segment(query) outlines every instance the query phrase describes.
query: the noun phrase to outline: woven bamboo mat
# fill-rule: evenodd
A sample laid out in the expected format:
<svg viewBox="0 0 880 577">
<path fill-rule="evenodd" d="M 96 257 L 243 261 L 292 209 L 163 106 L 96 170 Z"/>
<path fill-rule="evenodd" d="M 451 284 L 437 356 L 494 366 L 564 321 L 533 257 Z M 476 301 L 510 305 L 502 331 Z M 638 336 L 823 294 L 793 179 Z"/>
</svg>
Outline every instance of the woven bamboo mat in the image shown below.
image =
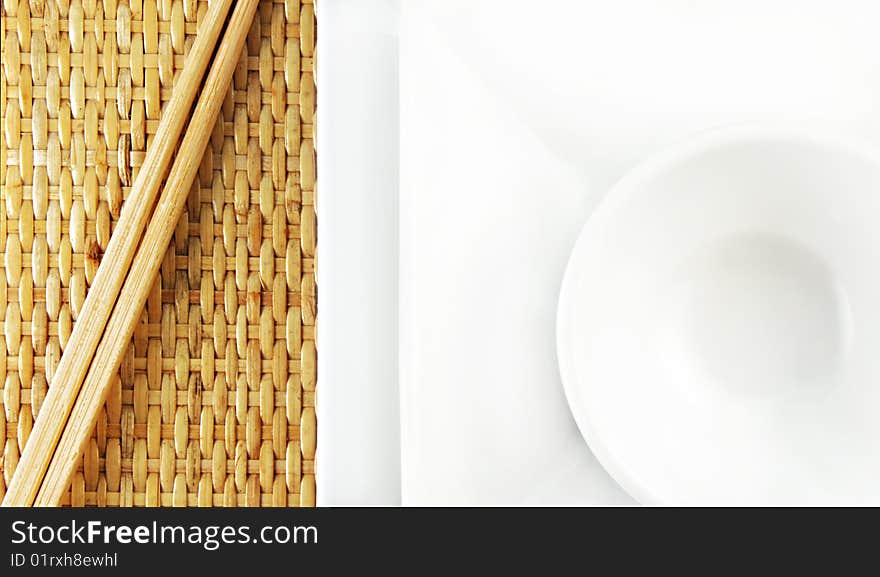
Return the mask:
<svg viewBox="0 0 880 577">
<path fill-rule="evenodd" d="M 315 219 L 314 84 L 315 17 L 312 0 L 262 0 L 219 121 L 212 129 L 211 142 L 143 315 L 65 502 L 75 506 L 295 506 L 315 503 Z M 0 311 L 5 343 L 0 348 L 2 386 L 0 496 L 5 492 L 123 204 L 156 130 L 161 112 L 208 6 L 200 0 L 3 0 L 0 36 L 2 40 L 0 184 L 0 250 L 3 254 Z"/>
</svg>

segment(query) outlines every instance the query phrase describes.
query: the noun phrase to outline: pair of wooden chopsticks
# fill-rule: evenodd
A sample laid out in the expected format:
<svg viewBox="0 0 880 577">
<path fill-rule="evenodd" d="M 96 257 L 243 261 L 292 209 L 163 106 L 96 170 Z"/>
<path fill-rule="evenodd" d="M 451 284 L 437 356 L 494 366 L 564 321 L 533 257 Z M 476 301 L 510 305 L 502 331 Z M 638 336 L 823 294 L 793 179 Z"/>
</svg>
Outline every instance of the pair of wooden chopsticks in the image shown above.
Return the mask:
<svg viewBox="0 0 880 577">
<path fill-rule="evenodd" d="M 82 448 L 93 428 L 139 318 L 184 206 L 229 86 L 257 8 L 258 0 L 238 0 L 229 21 L 225 22 L 233 0 L 212 0 L 205 18 L 166 108 L 147 156 L 129 195 L 37 418 L 3 500 L 3 506 L 58 506 L 82 453 Z M 157 204 L 156 197 L 172 156 L 174 161 Z M 201 85 L 202 89 L 194 110 L 191 106 Z M 201 81 L 214 54 L 204 86 Z M 226 23 L 222 41 L 216 45 Z"/>
</svg>

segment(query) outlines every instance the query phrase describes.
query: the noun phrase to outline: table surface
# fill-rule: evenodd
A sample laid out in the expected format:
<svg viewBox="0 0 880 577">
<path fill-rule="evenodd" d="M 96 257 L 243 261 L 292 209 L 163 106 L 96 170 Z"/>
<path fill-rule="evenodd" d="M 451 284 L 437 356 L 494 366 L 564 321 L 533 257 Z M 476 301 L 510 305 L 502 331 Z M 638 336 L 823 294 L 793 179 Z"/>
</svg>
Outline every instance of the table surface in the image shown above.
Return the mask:
<svg viewBox="0 0 880 577">
<path fill-rule="evenodd" d="M 400 503 L 400 451 L 398 385 L 398 264 L 398 139 L 397 0 L 322 0 L 319 7 L 321 30 L 319 37 L 318 99 L 321 121 L 318 125 L 318 165 L 322 188 L 318 200 L 321 232 L 320 265 L 318 273 L 319 299 L 321 306 L 318 369 L 320 379 L 318 473 L 318 503 L 326 505 L 394 505 Z"/>
</svg>

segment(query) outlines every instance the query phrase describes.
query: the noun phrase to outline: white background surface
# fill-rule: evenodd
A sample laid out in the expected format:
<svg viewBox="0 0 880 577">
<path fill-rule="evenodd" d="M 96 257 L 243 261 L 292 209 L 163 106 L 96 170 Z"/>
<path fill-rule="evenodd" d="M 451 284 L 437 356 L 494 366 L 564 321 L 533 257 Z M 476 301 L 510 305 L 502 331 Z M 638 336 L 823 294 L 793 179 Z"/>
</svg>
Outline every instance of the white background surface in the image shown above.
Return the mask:
<svg viewBox="0 0 880 577">
<path fill-rule="evenodd" d="M 397 17 L 396 3 L 382 0 L 322 0 L 318 7 L 318 168 L 320 189 L 317 196 L 319 225 L 318 302 L 318 414 L 317 497 L 319 505 L 392 505 L 400 503 L 399 415 L 397 368 L 397 248 L 398 244 Z"/>
<path fill-rule="evenodd" d="M 779 121 L 837 125 L 872 135 L 880 135 L 880 42 L 875 31 L 879 7 L 871 1 L 643 0 L 564 2 L 489 1 L 451 2 L 412 0 L 403 3 L 401 26 L 401 310 L 402 495 L 404 504 L 620 504 L 633 502 L 600 469 L 577 432 L 563 397 L 555 357 L 555 316 L 559 284 L 571 246 L 591 210 L 610 185 L 642 157 L 705 128 L 743 121 Z"/>
</svg>

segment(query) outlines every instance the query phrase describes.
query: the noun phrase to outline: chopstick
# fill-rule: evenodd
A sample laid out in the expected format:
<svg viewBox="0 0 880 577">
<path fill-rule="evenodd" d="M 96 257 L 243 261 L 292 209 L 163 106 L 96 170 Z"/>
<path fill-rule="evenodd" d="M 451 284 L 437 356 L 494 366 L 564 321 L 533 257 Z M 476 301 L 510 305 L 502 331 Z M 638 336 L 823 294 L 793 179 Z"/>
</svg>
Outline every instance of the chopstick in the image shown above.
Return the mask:
<svg viewBox="0 0 880 577">
<path fill-rule="evenodd" d="M 172 157 L 227 16 L 232 0 L 212 0 L 210 6 L 170 99 L 163 111 L 159 125 L 121 214 L 97 272 L 55 372 L 47 394 L 9 485 L 3 502 L 3 506 L 29 506 L 34 498 L 77 396 L 125 278 L 125 272 L 132 261 Z"/>
<path fill-rule="evenodd" d="M 181 218 L 190 188 L 195 177 L 222 104 L 226 98 L 233 73 L 242 52 L 245 40 L 256 12 L 258 0 L 237 0 L 189 125 L 153 215 L 102 337 L 77 400 L 34 502 L 34 506 L 58 506 L 69 485 L 70 478 L 80 459 L 82 448 L 93 430 L 106 397 L 147 299 L 174 231 L 174 226 Z"/>
</svg>

